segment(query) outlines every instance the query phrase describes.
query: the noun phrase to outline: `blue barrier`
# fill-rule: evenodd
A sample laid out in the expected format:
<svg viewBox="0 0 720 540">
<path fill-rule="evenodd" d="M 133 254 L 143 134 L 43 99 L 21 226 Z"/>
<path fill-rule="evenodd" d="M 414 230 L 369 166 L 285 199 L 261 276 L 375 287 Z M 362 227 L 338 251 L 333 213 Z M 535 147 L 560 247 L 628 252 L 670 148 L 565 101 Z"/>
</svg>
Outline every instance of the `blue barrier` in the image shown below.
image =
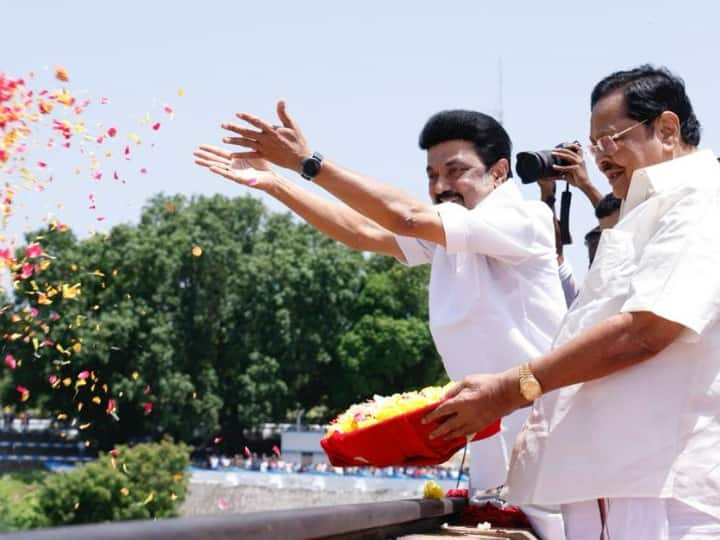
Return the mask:
<svg viewBox="0 0 720 540">
<path fill-rule="evenodd" d="M 10 454 L 0 454 L 0 461 L 19 462 L 69 462 L 73 463 L 80 462 L 85 462 L 94 460 L 96 458 L 85 456 L 69 456 L 47 455 Z"/>
<path fill-rule="evenodd" d="M 68 442 L 44 442 L 22 441 L 0 441 L 0 448 L 8 447 L 45 448 L 77 448 L 78 443 Z"/>
</svg>

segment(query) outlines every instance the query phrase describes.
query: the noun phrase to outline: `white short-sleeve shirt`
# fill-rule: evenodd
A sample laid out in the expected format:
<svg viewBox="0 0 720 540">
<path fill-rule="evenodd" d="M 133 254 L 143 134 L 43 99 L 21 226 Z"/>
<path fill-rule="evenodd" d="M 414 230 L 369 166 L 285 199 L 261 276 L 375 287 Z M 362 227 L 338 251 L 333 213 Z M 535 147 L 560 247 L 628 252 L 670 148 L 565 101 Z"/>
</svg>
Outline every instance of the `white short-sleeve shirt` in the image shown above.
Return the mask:
<svg viewBox="0 0 720 540">
<path fill-rule="evenodd" d="M 720 312 L 720 165 L 711 151 L 696 151 L 688 155 L 634 172 L 618 225 L 603 232 L 594 263 L 561 327 L 555 345 L 563 344 L 616 313 L 647 311 L 685 326 L 687 332 L 653 358 L 600 379 L 560 389 L 538 399 L 514 449 L 509 478 L 510 499 L 517 503 L 560 504 L 607 497 L 672 497 L 720 519 L 720 327 L 717 323 Z"/>
<path fill-rule="evenodd" d="M 524 201 L 513 181 L 507 181 L 471 210 L 453 203 L 436 205 L 445 229 L 446 247 L 409 237 L 396 237 L 408 265 L 432 264 L 429 293 L 430 329 L 450 379 L 458 380 L 470 374 L 498 372 L 543 353 L 549 349 L 566 309 L 558 272 L 552 214 L 548 206 L 539 201 Z M 527 415 L 527 411 L 520 411 L 504 419 L 503 436 L 471 444 L 472 456 L 471 481 L 476 488 L 488 488 L 504 483 L 513 441 Z"/>
</svg>

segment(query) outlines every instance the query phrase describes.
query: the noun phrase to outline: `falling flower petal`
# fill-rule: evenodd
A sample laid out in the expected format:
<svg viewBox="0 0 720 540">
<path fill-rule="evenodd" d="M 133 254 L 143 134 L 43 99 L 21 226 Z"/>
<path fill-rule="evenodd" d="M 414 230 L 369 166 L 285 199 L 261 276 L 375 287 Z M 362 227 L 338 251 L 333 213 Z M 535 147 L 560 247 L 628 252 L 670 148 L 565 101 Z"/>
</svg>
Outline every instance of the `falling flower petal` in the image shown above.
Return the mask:
<svg viewBox="0 0 720 540">
<path fill-rule="evenodd" d="M 15 369 L 17 366 L 17 362 L 15 358 L 10 354 L 5 355 L 4 363 L 11 369 Z"/>
<path fill-rule="evenodd" d="M 30 393 L 29 389 L 28 389 L 22 385 L 18 385 L 16 386 L 16 390 L 19 394 L 20 392 L 21 401 L 23 402 L 27 401 L 30 395 Z"/>
<path fill-rule="evenodd" d="M 60 66 L 56 66 L 55 69 L 55 77 L 59 80 L 63 82 L 68 82 L 69 80 L 69 76 L 67 72 L 64 67 Z"/>
<path fill-rule="evenodd" d="M 33 243 L 26 247 L 25 252 L 25 256 L 29 258 L 42 256 L 42 247 L 37 243 Z"/>
<path fill-rule="evenodd" d="M 81 285 L 82 284 L 78 283 L 72 286 L 69 286 L 65 284 L 62 285 L 62 297 L 66 299 L 72 299 L 77 298 L 81 291 L 80 290 Z"/>
<path fill-rule="evenodd" d="M 228 509 L 229 505 L 228 501 L 225 499 L 219 499 L 217 502 L 218 507 L 220 510 L 224 510 Z"/>
</svg>

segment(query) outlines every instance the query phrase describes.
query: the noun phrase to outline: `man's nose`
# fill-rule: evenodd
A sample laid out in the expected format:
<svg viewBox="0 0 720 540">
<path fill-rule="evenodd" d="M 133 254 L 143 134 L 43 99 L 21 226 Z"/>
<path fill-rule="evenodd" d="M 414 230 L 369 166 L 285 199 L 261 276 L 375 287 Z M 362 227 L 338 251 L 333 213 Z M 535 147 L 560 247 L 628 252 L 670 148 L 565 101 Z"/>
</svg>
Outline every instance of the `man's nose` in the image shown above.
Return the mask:
<svg viewBox="0 0 720 540">
<path fill-rule="evenodd" d="M 450 190 L 451 183 L 447 176 L 440 174 L 434 183 L 434 190 L 436 194 L 440 194 L 446 191 Z"/>
</svg>

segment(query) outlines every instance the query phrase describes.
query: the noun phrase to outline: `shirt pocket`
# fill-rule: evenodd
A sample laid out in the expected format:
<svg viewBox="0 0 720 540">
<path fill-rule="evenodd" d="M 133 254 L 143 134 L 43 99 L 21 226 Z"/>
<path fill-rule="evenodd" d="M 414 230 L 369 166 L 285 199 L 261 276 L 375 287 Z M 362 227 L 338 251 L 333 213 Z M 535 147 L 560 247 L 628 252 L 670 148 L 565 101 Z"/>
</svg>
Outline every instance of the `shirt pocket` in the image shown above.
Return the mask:
<svg viewBox="0 0 720 540">
<path fill-rule="evenodd" d="M 602 233 L 594 261 L 588 273 L 581 291 L 582 296 L 591 295 L 595 298 L 610 298 L 625 295 L 629 292 L 631 278 L 637 268 L 635 247 L 632 233 L 626 231 L 611 229 L 606 229 Z"/>
</svg>

